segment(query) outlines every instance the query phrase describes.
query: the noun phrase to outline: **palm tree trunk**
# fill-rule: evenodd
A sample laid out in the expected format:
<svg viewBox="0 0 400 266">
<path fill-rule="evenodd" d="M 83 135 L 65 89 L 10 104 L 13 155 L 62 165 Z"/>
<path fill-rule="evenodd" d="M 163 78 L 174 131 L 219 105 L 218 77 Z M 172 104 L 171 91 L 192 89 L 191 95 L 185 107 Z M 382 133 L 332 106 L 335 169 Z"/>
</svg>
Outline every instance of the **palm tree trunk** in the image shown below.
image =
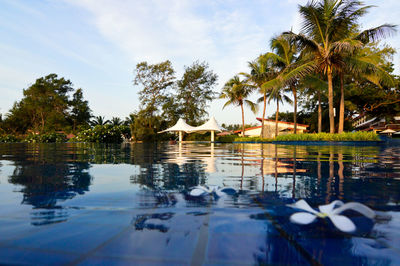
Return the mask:
<svg viewBox="0 0 400 266">
<path fill-rule="evenodd" d="M 278 124 L 279 108 L 279 100 L 277 100 L 277 106 L 276 115 L 275 124 L 276 122 L 275 127 L 275 137 L 279 136 L 278 135 Z"/>
<path fill-rule="evenodd" d="M 294 98 L 294 134 L 298 133 L 297 132 L 297 94 L 296 87 L 292 87 L 292 91 Z"/>
<path fill-rule="evenodd" d="M 261 138 L 264 138 L 265 137 L 264 132 L 264 122 L 266 107 L 266 93 L 264 93 L 264 97 L 263 101 L 264 99 L 263 105 L 264 103 L 263 108 L 262 122 L 260 123 L 262 123 L 261 134 Z"/>
<path fill-rule="evenodd" d="M 321 93 L 319 89 L 318 92 L 318 120 L 318 133 L 321 133 L 322 131 L 322 115 L 321 98 Z"/>
<path fill-rule="evenodd" d="M 330 131 L 330 133 L 335 133 L 334 116 L 333 97 L 333 93 L 332 74 L 332 69 L 333 68 L 329 67 L 327 72 L 328 84 L 328 95 L 329 113 Z"/>
<path fill-rule="evenodd" d="M 342 133 L 344 128 L 344 113 L 345 109 L 344 102 L 344 77 L 342 72 L 340 75 L 340 86 L 341 94 L 340 103 L 339 120 L 339 124 L 338 133 Z"/>
<path fill-rule="evenodd" d="M 245 126 L 244 117 L 244 113 L 243 104 L 239 105 L 241 106 L 242 118 L 242 135 L 244 138 L 245 134 Z"/>
</svg>

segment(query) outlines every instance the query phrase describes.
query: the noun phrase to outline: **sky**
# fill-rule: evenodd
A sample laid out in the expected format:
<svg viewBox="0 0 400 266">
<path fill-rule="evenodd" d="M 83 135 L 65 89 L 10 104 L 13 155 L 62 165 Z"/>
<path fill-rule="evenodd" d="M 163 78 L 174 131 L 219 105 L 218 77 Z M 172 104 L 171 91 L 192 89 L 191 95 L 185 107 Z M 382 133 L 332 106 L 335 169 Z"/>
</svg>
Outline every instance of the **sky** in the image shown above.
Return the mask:
<svg viewBox="0 0 400 266">
<path fill-rule="evenodd" d="M 137 63 L 144 61 L 151 63 L 158 63 L 168 59 L 172 62 L 177 78 L 181 77 L 185 66 L 190 66 L 195 60 L 206 61 L 219 78 L 214 91 L 219 93 L 225 82 L 239 72 L 248 72 L 247 64 L 261 54 L 269 51 L 269 40 L 284 31 L 292 29 L 297 33 L 301 28 L 301 19 L 298 13 L 298 5 L 307 4 L 306 0 L 132 0 L 20 0 L 0 0 L 0 113 L 6 114 L 15 101 L 19 101 L 23 96 L 22 92 L 38 78 L 53 73 L 70 80 L 76 89 L 81 87 L 95 116 L 104 116 L 108 119 L 115 117 L 124 118 L 140 107 L 138 95 L 141 88 L 133 85 L 134 69 Z M 385 23 L 400 24 L 400 0 L 369 0 L 364 3 L 376 6 L 360 20 L 363 29 L 377 26 Z M 217 99 L 210 104 L 208 114 L 216 118 L 219 123 L 241 123 L 240 107 L 229 106 L 223 109 L 224 101 Z M 400 32 L 383 41 L 400 51 Z M 247 107 L 245 111 L 246 123 L 256 123 L 255 116 Z M 396 54 L 393 59 L 395 64 L 395 73 L 400 74 L 400 55 Z M 267 115 L 271 115 L 275 110 L 275 103 L 267 106 Z M 285 105 L 282 111 L 292 111 L 292 106 Z M 262 107 L 257 115 L 261 117 Z M 256 93 L 251 99 L 257 99 Z"/>
</svg>

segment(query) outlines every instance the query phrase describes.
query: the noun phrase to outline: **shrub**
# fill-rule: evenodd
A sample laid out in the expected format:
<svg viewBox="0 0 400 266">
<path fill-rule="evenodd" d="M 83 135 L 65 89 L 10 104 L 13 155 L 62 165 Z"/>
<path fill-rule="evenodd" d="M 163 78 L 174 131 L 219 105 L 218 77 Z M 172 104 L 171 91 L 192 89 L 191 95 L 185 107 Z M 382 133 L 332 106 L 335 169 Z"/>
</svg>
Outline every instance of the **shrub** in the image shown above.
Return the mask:
<svg viewBox="0 0 400 266">
<path fill-rule="evenodd" d="M 376 133 L 372 132 L 365 132 L 359 131 L 357 132 L 346 132 L 338 134 L 324 133 L 299 134 L 294 134 L 280 135 L 273 140 L 278 141 L 379 141 L 380 139 Z"/>
<path fill-rule="evenodd" d="M 89 129 L 79 132 L 75 138 L 71 139 L 71 141 L 83 142 L 106 143 L 120 143 L 123 141 L 122 136 L 123 135 L 129 136 L 130 130 L 129 126 L 122 125 L 118 126 L 113 126 L 108 124 L 106 125 L 97 125 L 93 128 Z"/>
<path fill-rule="evenodd" d="M 37 134 L 31 134 L 26 137 L 22 140 L 22 142 L 29 143 L 62 143 L 67 141 L 66 135 L 62 133 L 58 133 L 52 132 L 54 133 L 48 133 L 36 135 Z"/>
<path fill-rule="evenodd" d="M 0 143 L 12 143 L 19 142 L 20 140 L 20 139 L 13 135 L 4 135 L 0 136 Z"/>
<path fill-rule="evenodd" d="M 271 139 L 264 138 L 258 137 L 236 137 L 234 140 L 234 142 L 250 142 L 259 143 L 266 142 L 270 142 L 273 140 Z"/>
</svg>

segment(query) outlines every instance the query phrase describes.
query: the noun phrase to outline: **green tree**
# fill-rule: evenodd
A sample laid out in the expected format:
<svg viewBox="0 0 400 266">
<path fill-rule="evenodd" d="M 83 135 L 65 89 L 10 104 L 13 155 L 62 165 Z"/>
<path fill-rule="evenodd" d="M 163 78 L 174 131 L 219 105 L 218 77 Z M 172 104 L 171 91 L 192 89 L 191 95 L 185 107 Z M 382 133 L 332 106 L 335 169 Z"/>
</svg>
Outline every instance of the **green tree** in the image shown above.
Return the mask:
<svg viewBox="0 0 400 266">
<path fill-rule="evenodd" d="M 146 125 L 149 128 L 153 128 L 151 121 L 153 121 L 155 116 L 160 113 L 160 108 L 164 102 L 169 89 L 174 85 L 175 77 L 175 72 L 169 60 L 156 64 L 149 64 L 146 62 L 137 63 L 135 71 L 134 85 L 139 85 L 144 88 L 139 92 L 139 97 L 141 105 L 141 110 L 145 111 L 145 115 L 149 117 L 148 121 Z"/>
<path fill-rule="evenodd" d="M 284 89 L 286 88 L 278 87 L 271 90 L 267 93 L 268 101 L 269 102 L 272 100 L 276 100 L 277 104 L 277 106 L 275 118 L 275 137 L 278 136 L 278 128 L 279 110 L 279 102 L 283 103 L 285 102 L 292 103 L 292 100 L 286 95 L 285 94 L 286 90 Z"/>
<path fill-rule="evenodd" d="M 250 69 L 250 73 L 239 73 L 246 77 L 246 83 L 250 85 L 251 84 L 256 88 L 257 88 L 262 95 L 263 103 L 262 123 L 261 132 L 261 137 L 265 136 L 264 135 L 264 121 L 266 109 L 268 88 L 263 87 L 263 84 L 274 77 L 275 77 L 276 73 L 268 64 L 267 60 L 260 56 L 255 61 L 247 63 Z"/>
<path fill-rule="evenodd" d="M 85 127 L 89 125 L 91 117 L 92 117 L 92 112 L 87 101 L 83 99 L 83 93 L 81 88 L 80 88 L 76 90 L 77 91 L 73 94 L 71 102 L 70 103 L 71 110 L 70 114 L 70 118 L 72 121 L 73 127 L 73 131 L 75 131 L 77 126 L 81 126 Z"/>
<path fill-rule="evenodd" d="M 358 48 L 364 43 L 372 39 L 376 40 L 384 36 L 387 31 L 393 29 L 393 25 L 389 25 L 385 24 L 375 28 L 366 30 L 357 35 L 355 38 L 351 38 L 351 34 L 359 18 L 364 15 L 371 6 L 363 6 L 362 2 L 351 0 L 347 1 L 327 0 L 320 1 L 312 1 L 299 8 L 300 13 L 303 19 L 302 29 L 300 34 L 296 34 L 292 32 L 287 33 L 297 41 L 305 53 L 311 55 L 317 71 L 325 74 L 328 81 L 328 93 L 329 115 L 330 132 L 334 134 L 335 128 L 334 124 L 333 97 L 333 84 L 332 82 L 334 73 L 343 69 L 344 57 Z"/>
<path fill-rule="evenodd" d="M 206 111 L 207 105 L 214 97 L 213 89 L 216 84 L 218 76 L 213 71 L 209 70 L 209 65 L 205 62 L 195 61 L 191 66 L 185 66 L 185 71 L 181 79 L 177 81 L 177 91 L 176 100 L 179 104 L 179 112 L 189 124 L 197 124 L 207 113 Z"/>
<path fill-rule="evenodd" d="M 105 125 L 110 124 L 111 122 L 110 120 L 106 120 L 104 116 L 103 117 L 101 116 L 97 116 L 93 118 L 90 123 L 92 127 L 94 127 L 98 125 L 102 126 Z"/>
<path fill-rule="evenodd" d="M 123 121 L 118 117 L 112 117 L 111 121 L 110 119 L 110 124 L 113 126 L 119 126 L 123 124 Z"/>
<path fill-rule="evenodd" d="M 243 105 L 245 104 L 250 107 L 250 108 L 255 114 L 257 111 L 257 105 L 251 101 L 247 99 L 253 91 L 254 87 L 244 82 L 236 75 L 227 82 L 224 86 L 221 93 L 219 98 L 223 99 L 227 99 L 227 102 L 224 104 L 223 108 L 229 105 L 235 105 L 241 107 L 242 119 L 242 133 L 244 137 L 245 122 L 244 121 L 244 112 Z"/>
</svg>

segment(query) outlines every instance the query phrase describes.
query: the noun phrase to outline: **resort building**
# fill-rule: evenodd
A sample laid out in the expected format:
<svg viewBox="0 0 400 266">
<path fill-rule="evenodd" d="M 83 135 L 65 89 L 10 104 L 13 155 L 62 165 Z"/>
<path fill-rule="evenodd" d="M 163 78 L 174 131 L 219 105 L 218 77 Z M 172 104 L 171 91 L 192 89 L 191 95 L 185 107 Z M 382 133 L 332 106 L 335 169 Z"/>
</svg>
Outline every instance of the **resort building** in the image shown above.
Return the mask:
<svg viewBox="0 0 400 266">
<path fill-rule="evenodd" d="M 355 118 L 354 117 L 352 124 L 353 128 L 357 131 L 373 131 L 379 134 L 387 134 L 388 132 L 393 134 L 396 135 L 400 134 L 400 116 L 395 116 L 391 119 L 394 123 L 386 123 L 386 118 L 368 117 L 364 115 L 361 115 Z"/>
<path fill-rule="evenodd" d="M 271 138 L 275 137 L 275 124 L 276 126 L 275 120 L 269 119 L 264 119 L 264 138 Z M 295 133 L 294 132 L 294 123 L 290 122 L 280 121 L 278 121 L 278 135 L 289 134 Z M 244 134 L 246 136 L 253 137 L 257 137 L 261 136 L 261 129 L 262 125 L 254 127 L 246 128 Z M 297 133 L 304 133 L 308 131 L 307 129 L 308 125 L 302 124 L 297 123 Z M 233 132 L 240 135 L 242 135 L 241 130 L 237 130 Z M 262 118 L 257 118 L 258 122 L 262 122 Z"/>
</svg>

